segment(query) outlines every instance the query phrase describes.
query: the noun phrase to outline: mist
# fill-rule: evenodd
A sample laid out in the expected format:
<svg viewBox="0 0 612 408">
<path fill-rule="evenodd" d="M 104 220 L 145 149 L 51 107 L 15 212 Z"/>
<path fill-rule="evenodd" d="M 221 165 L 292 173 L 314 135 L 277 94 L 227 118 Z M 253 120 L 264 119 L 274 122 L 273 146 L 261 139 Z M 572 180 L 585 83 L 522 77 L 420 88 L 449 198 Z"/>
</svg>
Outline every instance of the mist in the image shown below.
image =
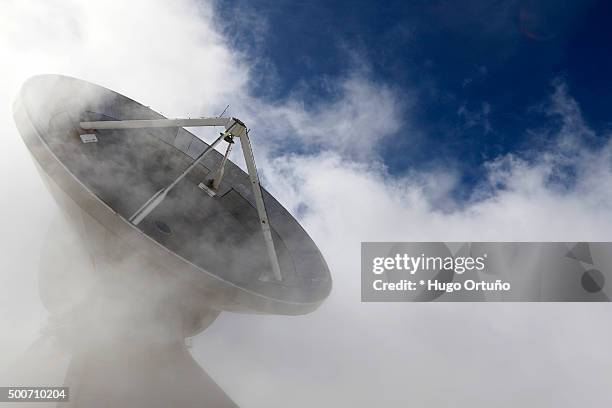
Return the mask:
<svg viewBox="0 0 612 408">
<path fill-rule="evenodd" d="M 300 317 L 221 314 L 209 328 L 192 339 L 191 355 L 240 407 L 294 406 L 446 406 L 452 398 L 456 406 L 606 406 L 612 402 L 609 388 L 612 330 L 605 323 L 612 313 L 608 304 L 369 304 L 360 302 L 360 241 L 475 241 L 492 240 L 608 241 L 612 230 L 612 149 L 609 142 L 594 150 L 582 142 L 592 132 L 563 81 L 552 82 L 550 98 L 541 102 L 551 119 L 560 124 L 541 135 L 550 141 L 545 148 L 498 157 L 487 163 L 487 175 L 471 199 L 459 204 L 450 194 L 459 177 L 455 169 L 445 167 L 391 176 L 376 147 L 402 126 L 421 138 L 418 126 L 398 121 L 398 112 L 414 103 L 409 96 L 395 94 L 391 85 L 372 82 L 366 70 L 355 67 L 335 88 L 336 99 L 308 107 L 297 93 L 282 101 L 271 102 L 250 93 L 251 67 L 258 57 L 233 49 L 230 42 L 220 34 L 225 23 L 216 19 L 213 4 L 188 0 L 173 1 L 92 2 L 59 0 L 55 1 L 5 1 L 0 3 L 0 97 L 0 122 L 3 126 L 0 203 L 5 231 L 0 272 L 0 322 L 4 329 L 0 341 L 0 368 L 8 367 L 39 337 L 49 321 L 38 292 L 38 270 L 49 238 L 59 233 L 70 242 L 69 232 L 57 226 L 61 217 L 13 123 L 11 105 L 23 81 L 38 73 L 59 73 L 84 79 L 120 92 L 170 117 L 215 116 L 230 104 L 230 113 L 254 128 L 251 135 L 264 186 L 296 216 L 320 248 L 332 272 L 335 287 L 327 301 L 314 313 Z M 63 268 L 76 271 L 85 270 L 87 254 L 75 247 Z M 576 170 L 572 183 L 556 183 L 567 164 Z M 238 150 L 231 157 L 242 166 Z M 64 362 L 56 364 L 59 380 Z M 279 143 L 297 148 L 280 150 Z"/>
</svg>

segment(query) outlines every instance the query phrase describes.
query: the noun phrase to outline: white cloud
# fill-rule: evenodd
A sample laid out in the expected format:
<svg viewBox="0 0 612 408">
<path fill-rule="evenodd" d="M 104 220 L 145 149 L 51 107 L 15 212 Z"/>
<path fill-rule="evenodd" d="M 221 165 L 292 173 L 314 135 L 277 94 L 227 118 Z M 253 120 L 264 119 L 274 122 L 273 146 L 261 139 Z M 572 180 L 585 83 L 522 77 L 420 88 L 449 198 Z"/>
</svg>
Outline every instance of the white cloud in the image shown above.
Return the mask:
<svg viewBox="0 0 612 408">
<path fill-rule="evenodd" d="M 485 305 L 361 304 L 359 300 L 359 242 L 373 240 L 609 240 L 612 223 L 611 146 L 593 152 L 580 144 L 576 135 L 592 134 L 563 84 L 559 83 L 546 110 L 563 124 L 548 150 L 527 158 L 511 154 L 489 163 L 489 178 L 474 201 L 448 212 L 435 203 L 447 200 L 456 175 L 442 172 L 389 176 L 375 146 L 407 124 L 399 120 L 403 99 L 388 85 L 372 82 L 366 73 L 357 72 L 334 85 L 336 99 L 307 107 L 297 95 L 273 104 L 248 94 L 249 60 L 233 50 L 219 32 L 211 4 L 186 0 L 113 2 L 39 1 L 0 1 L 0 58 L 5 62 L 0 70 L 0 121 L 3 125 L 0 183 L 5 188 L 0 200 L 5 234 L 0 243 L 5 252 L 1 261 L 0 323 L 10 328 L 2 340 L 2 364 L 25 347 L 44 317 L 36 298 L 37 255 L 56 208 L 40 182 L 11 120 L 10 103 L 21 82 L 35 73 L 54 72 L 77 76 L 110 87 L 172 116 L 217 114 L 230 102 L 233 113 L 252 125 L 259 163 L 269 187 L 302 221 L 326 256 L 335 279 L 334 293 L 318 312 L 304 317 L 243 316 L 226 314 L 195 341 L 194 355 L 242 406 L 367 406 L 446 405 L 452 397 L 465 406 L 548 406 L 605 405 L 610 399 L 607 368 L 612 361 L 607 352 L 612 332 L 603 324 L 609 316 L 606 305 Z M 576 176 L 568 189 L 550 182 L 552 174 L 562 178 L 558 163 L 574 166 Z M 298 143 L 310 153 L 276 156 L 266 161 L 265 153 L 277 150 L 280 143 Z M 568 141 L 572 141 L 573 155 L 566 155 Z"/>
<path fill-rule="evenodd" d="M 297 143 L 315 150 L 331 151 L 362 160 L 376 156 L 381 142 L 401 129 L 401 104 L 396 94 L 386 85 L 377 84 L 368 79 L 367 73 L 357 72 L 337 83 L 330 85 L 333 100 L 329 102 L 322 102 L 314 106 L 305 106 L 304 102 L 295 95 L 281 103 L 270 104 L 255 100 L 249 113 L 253 118 L 253 122 L 262 138 L 272 136 L 271 140 L 266 144 L 276 143 L 283 147 Z"/>
</svg>

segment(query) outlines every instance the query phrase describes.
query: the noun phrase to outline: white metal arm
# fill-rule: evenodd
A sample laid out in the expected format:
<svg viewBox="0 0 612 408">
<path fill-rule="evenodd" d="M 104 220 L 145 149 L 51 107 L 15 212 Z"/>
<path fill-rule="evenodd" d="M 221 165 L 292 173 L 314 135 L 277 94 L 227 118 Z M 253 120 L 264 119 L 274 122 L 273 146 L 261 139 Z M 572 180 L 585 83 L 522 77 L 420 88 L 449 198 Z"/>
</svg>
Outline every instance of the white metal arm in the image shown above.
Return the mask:
<svg viewBox="0 0 612 408">
<path fill-rule="evenodd" d="M 173 187 L 181 180 L 226 136 L 239 137 L 252 186 L 259 219 L 273 273 L 276 280 L 282 280 L 278 258 L 275 248 L 256 167 L 247 129 L 243 122 L 235 118 L 227 117 L 218 117 L 216 118 L 173 119 L 133 120 L 107 121 L 80 122 L 80 127 L 85 130 L 155 128 L 178 127 L 224 126 L 226 131 L 201 154 L 195 160 L 191 165 L 168 186 L 157 192 L 130 217 L 131 222 L 137 225 L 153 211 L 164 199 Z"/>
<path fill-rule="evenodd" d="M 236 120 L 230 117 L 212 117 L 208 118 L 180 119 L 163 119 L 141 120 L 100 121 L 90 122 L 80 122 L 81 128 L 86 130 L 103 129 L 127 129 L 150 128 L 185 127 L 216 126 L 222 126 L 229 128 Z"/>
</svg>

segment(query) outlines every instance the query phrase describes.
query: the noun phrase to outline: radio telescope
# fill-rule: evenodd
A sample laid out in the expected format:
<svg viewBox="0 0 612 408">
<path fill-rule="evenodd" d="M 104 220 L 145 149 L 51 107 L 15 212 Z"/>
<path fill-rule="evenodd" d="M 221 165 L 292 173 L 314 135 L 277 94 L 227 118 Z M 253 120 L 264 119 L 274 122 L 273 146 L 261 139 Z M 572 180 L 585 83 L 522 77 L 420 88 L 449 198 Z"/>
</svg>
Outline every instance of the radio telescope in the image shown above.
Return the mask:
<svg viewBox="0 0 612 408">
<path fill-rule="evenodd" d="M 243 122 L 230 116 L 193 119 L 169 119 L 119 93 L 78 79 L 56 75 L 41 75 L 26 80 L 14 104 L 14 120 L 41 176 L 81 244 L 88 252 L 92 274 L 70 273 L 47 260 L 61 258 L 65 264 L 72 256 L 65 248 L 41 262 L 40 294 L 54 324 L 49 332 L 63 341 L 72 356 L 64 384 L 70 388 L 70 406 L 215 407 L 236 406 L 230 399 L 191 358 L 184 340 L 207 328 L 222 311 L 267 314 L 298 315 L 314 311 L 332 290 L 330 272 L 317 246 L 290 213 L 260 185 L 247 128 Z M 209 145 L 184 128 L 198 126 L 218 126 L 222 133 Z M 234 143 L 241 143 L 248 174 L 227 158 Z M 226 144 L 224 156 L 214 149 Z M 52 237 L 49 248 L 62 236 Z"/>
</svg>

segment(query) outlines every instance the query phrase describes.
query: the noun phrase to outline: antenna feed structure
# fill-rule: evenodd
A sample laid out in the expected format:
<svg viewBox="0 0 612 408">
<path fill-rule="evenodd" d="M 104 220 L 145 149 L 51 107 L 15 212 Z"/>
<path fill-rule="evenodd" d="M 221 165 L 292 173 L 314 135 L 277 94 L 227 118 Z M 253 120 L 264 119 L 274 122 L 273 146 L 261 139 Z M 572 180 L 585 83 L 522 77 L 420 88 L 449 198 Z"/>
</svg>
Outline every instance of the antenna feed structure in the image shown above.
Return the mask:
<svg viewBox="0 0 612 408">
<path fill-rule="evenodd" d="M 225 126 L 225 131 L 211 144 L 172 182 L 157 192 L 138 209 L 128 220 L 135 225 L 139 224 L 165 199 L 169 192 L 223 140 L 229 143 L 220 167 L 215 171 L 212 179 L 205 183 L 200 183 L 199 187 L 212 197 L 216 195 L 223 175 L 224 169 L 234 138 L 238 138 L 240 141 L 252 188 L 255 203 L 273 275 L 273 279 L 279 282 L 283 280 L 267 213 L 253 153 L 246 125 L 239 119 L 232 117 L 205 117 L 194 119 L 157 119 L 79 122 L 80 128 L 87 131 L 92 131 L 100 129 L 133 129 L 178 127 Z"/>
</svg>

